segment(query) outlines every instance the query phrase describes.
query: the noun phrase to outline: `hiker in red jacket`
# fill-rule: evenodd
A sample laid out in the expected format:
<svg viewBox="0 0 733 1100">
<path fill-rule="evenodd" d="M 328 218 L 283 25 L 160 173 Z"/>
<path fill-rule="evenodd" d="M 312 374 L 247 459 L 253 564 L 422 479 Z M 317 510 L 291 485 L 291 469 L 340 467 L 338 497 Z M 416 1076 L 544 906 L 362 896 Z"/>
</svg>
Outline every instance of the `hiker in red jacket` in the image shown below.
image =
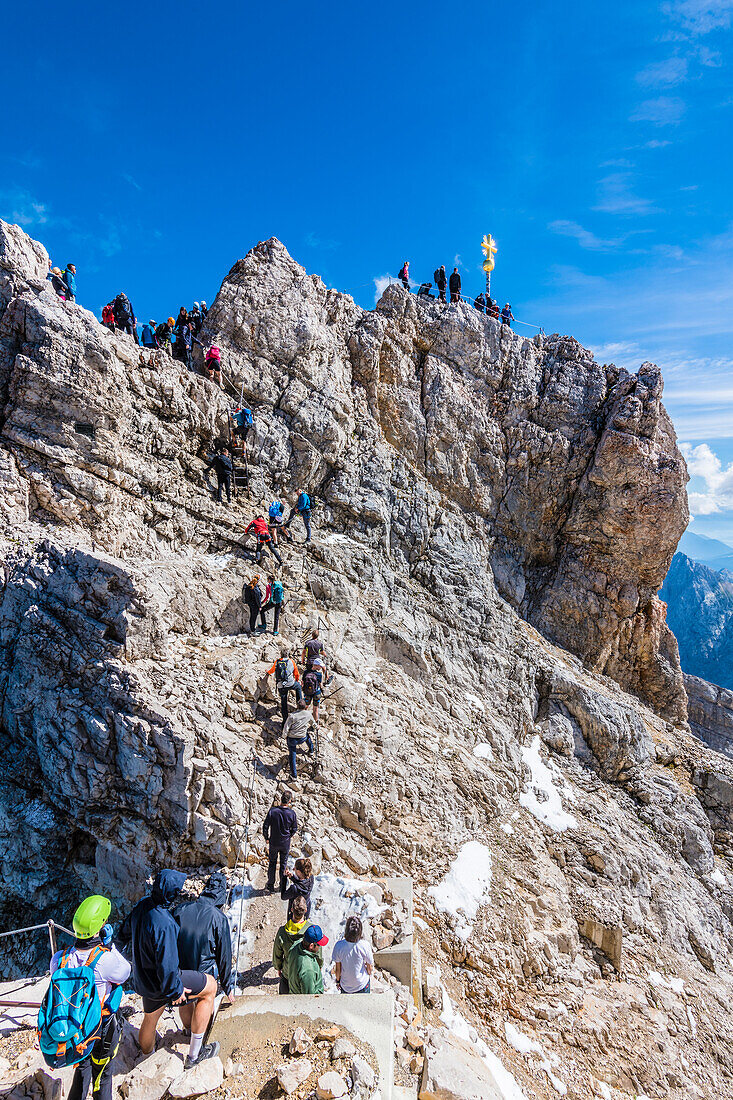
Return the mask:
<svg viewBox="0 0 733 1100">
<path fill-rule="evenodd" d="M 282 563 L 282 559 L 277 549 L 268 525 L 264 517 L 258 516 L 246 527 L 245 534 L 254 533 L 257 540 L 257 549 L 255 559 L 256 563 L 260 564 L 263 549 L 268 549 L 280 566 Z"/>
</svg>

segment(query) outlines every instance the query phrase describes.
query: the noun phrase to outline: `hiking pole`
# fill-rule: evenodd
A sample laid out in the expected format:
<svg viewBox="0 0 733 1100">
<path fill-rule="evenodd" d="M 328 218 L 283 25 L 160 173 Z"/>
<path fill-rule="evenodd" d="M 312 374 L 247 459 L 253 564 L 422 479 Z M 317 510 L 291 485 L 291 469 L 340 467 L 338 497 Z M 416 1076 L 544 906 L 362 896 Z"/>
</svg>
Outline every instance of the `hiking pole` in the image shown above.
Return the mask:
<svg viewBox="0 0 733 1100">
<path fill-rule="evenodd" d="M 237 947 L 235 960 L 237 980 L 239 977 L 239 971 L 241 940 L 244 906 L 244 895 L 249 839 L 249 831 L 251 826 L 253 802 L 254 783 L 256 771 L 256 757 L 253 750 L 251 761 L 252 770 L 250 779 L 247 823 L 245 827 L 244 846 L 244 852 L 241 885 L 240 906 L 237 935 Z"/>
</svg>

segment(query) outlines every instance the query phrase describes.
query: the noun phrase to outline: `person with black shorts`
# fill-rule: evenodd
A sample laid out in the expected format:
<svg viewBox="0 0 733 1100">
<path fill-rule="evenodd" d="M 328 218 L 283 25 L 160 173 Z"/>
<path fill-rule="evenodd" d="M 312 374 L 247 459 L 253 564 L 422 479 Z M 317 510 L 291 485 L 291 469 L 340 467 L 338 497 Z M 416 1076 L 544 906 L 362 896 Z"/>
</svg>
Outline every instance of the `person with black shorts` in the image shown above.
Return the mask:
<svg viewBox="0 0 733 1100">
<path fill-rule="evenodd" d="M 142 999 L 144 1016 L 139 1032 L 138 1044 L 145 1055 L 155 1051 L 158 1021 L 168 1007 L 192 1004 L 190 1045 L 184 1068 L 188 1069 L 219 1053 L 219 1043 L 203 1044 L 203 1038 L 212 1016 L 217 988 L 216 978 L 210 974 L 180 969 L 178 949 L 178 926 L 170 911 L 178 900 L 187 876 L 181 872 L 166 868 L 156 876 L 151 893 L 139 902 L 121 925 L 116 940 L 127 952 L 132 963 L 132 986 Z"/>
</svg>

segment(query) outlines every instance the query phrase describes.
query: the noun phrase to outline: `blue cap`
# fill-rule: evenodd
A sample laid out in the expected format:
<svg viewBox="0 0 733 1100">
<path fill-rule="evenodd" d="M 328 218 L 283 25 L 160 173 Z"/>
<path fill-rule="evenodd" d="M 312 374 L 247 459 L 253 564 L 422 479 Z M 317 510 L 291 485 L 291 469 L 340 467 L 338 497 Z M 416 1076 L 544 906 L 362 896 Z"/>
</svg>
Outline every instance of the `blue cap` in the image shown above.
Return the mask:
<svg viewBox="0 0 733 1100">
<path fill-rule="evenodd" d="M 321 927 L 317 925 L 310 925 L 305 932 L 303 938 L 306 943 L 310 945 L 316 944 L 321 947 L 326 945 L 329 942 L 328 937 L 325 936 Z"/>
</svg>

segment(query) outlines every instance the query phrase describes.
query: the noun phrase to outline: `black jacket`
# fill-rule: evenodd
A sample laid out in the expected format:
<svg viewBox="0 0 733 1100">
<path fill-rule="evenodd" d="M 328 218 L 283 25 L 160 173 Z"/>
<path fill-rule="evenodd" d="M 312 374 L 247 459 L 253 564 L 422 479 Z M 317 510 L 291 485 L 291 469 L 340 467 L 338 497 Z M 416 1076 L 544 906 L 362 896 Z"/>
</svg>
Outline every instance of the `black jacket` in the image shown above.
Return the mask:
<svg viewBox="0 0 733 1100">
<path fill-rule="evenodd" d="M 179 905 L 173 914 L 179 926 L 178 939 L 178 951 L 181 968 L 215 975 L 225 993 L 231 993 L 235 984 L 232 972 L 232 947 L 229 923 L 221 910 L 226 903 L 227 889 L 225 876 L 219 872 L 212 875 L 199 898 Z"/>
<path fill-rule="evenodd" d="M 170 1002 L 181 996 L 184 988 L 181 978 L 178 950 L 178 926 L 170 911 L 188 877 L 182 872 L 168 869 L 158 872 L 150 895 L 142 899 L 124 920 L 115 939 L 132 963 L 132 985 L 137 994 L 161 1002 Z"/>
<path fill-rule="evenodd" d="M 434 279 L 436 286 L 440 289 L 444 289 L 447 284 L 447 280 L 446 275 L 444 270 L 437 269 L 434 275 Z"/>
<path fill-rule="evenodd" d="M 293 902 L 296 897 L 300 896 L 304 897 L 307 903 L 306 918 L 310 915 L 311 904 L 310 897 L 313 888 L 314 880 L 312 875 L 307 878 L 302 880 L 295 877 L 291 879 L 284 879 L 281 891 L 281 899 L 289 902 L 287 914 L 287 920 L 292 920 L 292 912 Z"/>
<path fill-rule="evenodd" d="M 213 458 L 210 464 L 214 469 L 219 479 L 224 480 L 232 475 L 233 465 L 231 457 L 222 453 L 217 453 Z"/>
<path fill-rule="evenodd" d="M 297 830 L 298 824 L 295 812 L 288 806 L 277 806 L 270 809 L 263 823 L 263 835 L 271 850 L 289 850 L 291 839 Z"/>
<path fill-rule="evenodd" d="M 449 282 L 449 288 L 452 293 L 460 291 L 461 287 L 461 279 L 460 274 L 455 272 L 450 275 Z"/>
<path fill-rule="evenodd" d="M 244 599 L 250 609 L 255 609 L 259 610 L 262 604 L 262 592 L 258 585 L 253 586 L 248 584 L 244 589 Z"/>
</svg>

